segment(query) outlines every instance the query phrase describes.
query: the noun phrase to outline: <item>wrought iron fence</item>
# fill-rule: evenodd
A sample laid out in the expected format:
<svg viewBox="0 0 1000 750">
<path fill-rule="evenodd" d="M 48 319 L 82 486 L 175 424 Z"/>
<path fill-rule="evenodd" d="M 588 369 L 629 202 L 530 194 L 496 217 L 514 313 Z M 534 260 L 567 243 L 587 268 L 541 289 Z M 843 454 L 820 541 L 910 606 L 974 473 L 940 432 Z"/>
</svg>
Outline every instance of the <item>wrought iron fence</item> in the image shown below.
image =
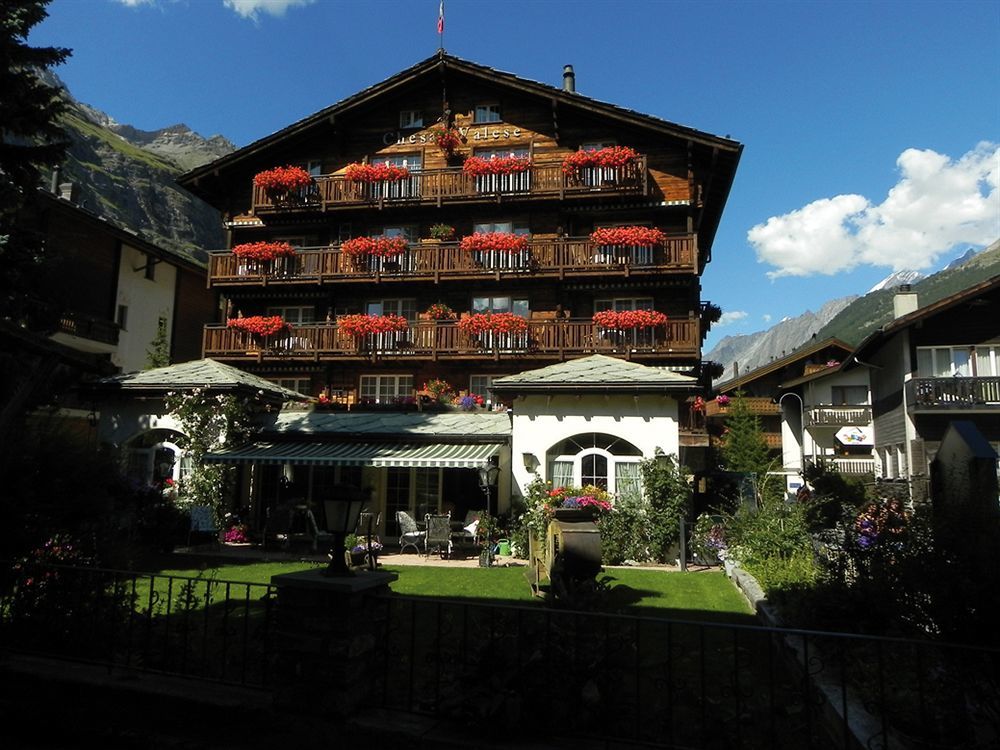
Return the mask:
<svg viewBox="0 0 1000 750">
<path fill-rule="evenodd" d="M 495 737 L 500 727 L 537 735 L 581 736 L 675 748 L 873 748 L 986 748 L 999 738 L 987 729 L 1000 715 L 1000 652 L 911 640 L 577 612 L 537 607 L 484 604 L 392 596 L 383 599 L 385 630 L 378 639 L 376 699 L 386 708 L 467 721 L 474 736 Z"/>
<path fill-rule="evenodd" d="M 0 640 L 7 649 L 141 670 L 258 687 L 268 685 L 268 641 L 272 619 L 272 587 L 268 585 L 199 578 L 129 572 L 90 567 L 6 564 L 0 595 Z"/>
</svg>

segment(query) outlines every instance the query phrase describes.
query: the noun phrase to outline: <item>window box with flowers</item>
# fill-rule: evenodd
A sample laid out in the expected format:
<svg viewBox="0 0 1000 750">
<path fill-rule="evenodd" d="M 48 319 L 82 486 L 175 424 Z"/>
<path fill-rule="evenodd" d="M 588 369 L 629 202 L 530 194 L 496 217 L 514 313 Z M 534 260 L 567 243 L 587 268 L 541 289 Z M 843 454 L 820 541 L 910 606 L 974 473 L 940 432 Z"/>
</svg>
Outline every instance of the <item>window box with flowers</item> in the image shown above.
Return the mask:
<svg viewBox="0 0 1000 750">
<path fill-rule="evenodd" d="M 620 264 L 649 265 L 654 262 L 655 248 L 662 247 L 665 237 L 664 233 L 659 229 L 640 226 L 621 226 L 615 227 L 598 228 L 590 234 L 590 241 L 596 250 L 593 261 L 604 264 Z"/>
<path fill-rule="evenodd" d="M 280 316 L 251 316 L 227 319 L 227 327 L 243 333 L 244 337 L 242 343 L 249 353 L 255 353 L 262 349 L 269 349 L 278 347 L 281 343 L 276 337 L 289 331 L 291 326 Z"/>
<path fill-rule="evenodd" d="M 372 272 L 382 272 L 397 273 L 404 270 L 412 270 L 413 263 L 409 251 L 409 243 L 405 237 L 398 236 L 394 237 L 380 236 L 376 237 L 359 237 L 344 241 L 340 247 L 341 252 L 351 257 L 354 269 Z"/>
<path fill-rule="evenodd" d="M 612 510 L 611 497 L 607 492 L 597 487 L 588 486 L 583 488 L 557 487 L 548 491 L 543 508 L 544 513 L 551 519 L 556 519 L 566 521 L 578 521 L 599 519 L 603 515 Z"/>
<path fill-rule="evenodd" d="M 463 162 L 463 173 L 475 179 L 476 191 L 480 193 L 501 193 L 526 192 L 530 190 L 530 178 L 532 162 L 530 157 L 513 155 L 504 157 L 495 156 L 488 158 L 473 156 Z"/>
<path fill-rule="evenodd" d="M 308 198 L 308 193 L 313 184 L 313 178 L 303 167 L 290 166 L 278 167 L 257 173 L 254 178 L 254 186 L 262 190 L 273 205 L 294 204 Z"/>
<path fill-rule="evenodd" d="M 286 242 L 260 242 L 238 244 L 232 248 L 232 253 L 237 259 L 237 271 L 238 275 L 259 274 L 287 274 L 293 271 L 293 260 L 296 255 L 294 247 Z"/>
<path fill-rule="evenodd" d="M 429 239 L 435 242 L 446 242 L 454 239 L 456 231 L 453 226 L 442 223 L 431 225 L 429 232 Z"/>
<path fill-rule="evenodd" d="M 353 183 L 360 199 L 373 201 L 388 199 L 410 197 L 414 187 L 410 170 L 405 167 L 385 162 L 380 164 L 354 163 L 347 165 L 345 172 L 345 179 Z"/>
<path fill-rule="evenodd" d="M 610 185 L 619 185 L 634 177 L 639 155 L 634 149 L 622 146 L 613 146 L 591 150 L 580 150 L 571 154 L 564 159 L 562 170 L 571 184 L 597 188 Z"/>
<path fill-rule="evenodd" d="M 651 347 L 656 345 L 657 341 L 665 339 L 665 331 L 668 321 L 666 314 L 653 310 L 605 310 L 594 313 L 593 320 L 601 337 L 617 346 L 642 347 Z"/>
<path fill-rule="evenodd" d="M 336 320 L 339 333 L 352 339 L 355 347 L 360 350 L 377 351 L 394 350 L 407 342 L 408 321 L 405 317 L 393 314 L 381 315 L 356 314 L 341 316 Z"/>
<path fill-rule="evenodd" d="M 447 304 L 441 303 L 434 303 L 429 306 L 426 311 L 420 314 L 421 319 L 439 322 L 445 322 L 455 320 L 456 316 L 455 312 Z"/>
<path fill-rule="evenodd" d="M 471 254 L 479 265 L 483 268 L 521 270 L 530 268 L 529 238 L 524 235 L 503 232 L 474 233 L 462 238 L 459 244 L 460 250 Z"/>
<path fill-rule="evenodd" d="M 500 313 L 475 313 L 462 317 L 457 323 L 459 330 L 482 349 L 505 351 L 522 351 L 528 349 L 528 323 L 526 319 L 509 312 Z"/>
</svg>

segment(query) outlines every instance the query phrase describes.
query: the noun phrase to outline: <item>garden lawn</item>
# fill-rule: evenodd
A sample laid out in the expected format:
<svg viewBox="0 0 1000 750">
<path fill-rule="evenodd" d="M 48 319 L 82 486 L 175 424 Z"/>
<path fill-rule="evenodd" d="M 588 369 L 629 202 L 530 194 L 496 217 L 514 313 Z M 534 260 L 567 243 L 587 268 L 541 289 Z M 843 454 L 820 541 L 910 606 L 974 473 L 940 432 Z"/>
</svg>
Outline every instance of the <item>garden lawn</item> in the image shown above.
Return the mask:
<svg viewBox="0 0 1000 750">
<path fill-rule="evenodd" d="M 635 615 L 754 624 L 751 607 L 721 571 L 702 571 L 687 573 L 655 569 L 609 568 L 599 577 L 611 586 L 606 609 Z M 522 567 L 498 568 L 455 568 L 407 565 L 403 566 L 384 566 L 383 570 L 397 574 L 399 579 L 391 584 L 391 591 L 402 595 L 481 600 L 526 604 L 542 603 L 540 599 L 533 597 Z M 321 563 L 299 562 L 223 562 L 216 558 L 175 557 L 166 559 L 163 566 L 156 566 L 158 575 L 171 575 L 247 583 L 268 584 L 274 575 L 322 567 Z M 170 564 L 189 561 L 193 567 L 174 567 Z"/>
</svg>

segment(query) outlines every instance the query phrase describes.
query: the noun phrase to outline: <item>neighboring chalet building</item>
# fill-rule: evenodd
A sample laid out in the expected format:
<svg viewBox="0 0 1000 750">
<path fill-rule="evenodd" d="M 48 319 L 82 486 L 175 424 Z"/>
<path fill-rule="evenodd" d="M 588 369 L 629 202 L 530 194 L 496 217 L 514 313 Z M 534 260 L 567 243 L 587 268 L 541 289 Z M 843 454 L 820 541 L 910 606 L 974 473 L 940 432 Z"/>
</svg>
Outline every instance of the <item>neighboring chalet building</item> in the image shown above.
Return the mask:
<svg viewBox="0 0 1000 750">
<path fill-rule="evenodd" d="M 880 479 L 908 483 L 912 501 L 919 504 L 929 498 L 933 463 L 942 440 L 951 422 L 970 422 L 995 452 L 1000 446 L 1000 275 L 923 307 L 919 307 L 917 295 L 904 285 L 894 298 L 894 319 L 866 338 L 844 365 L 845 372 L 865 370 L 871 380 L 877 471 Z"/>
<path fill-rule="evenodd" d="M 203 329 L 203 356 L 224 361 L 324 401 L 326 437 L 336 441 L 338 409 L 345 425 L 379 418 L 373 411 L 422 410 L 441 444 L 462 442 L 454 421 L 442 427 L 433 416 L 441 387 L 482 401 L 484 409 L 502 412 L 514 402 L 515 391 L 495 384 L 515 374 L 599 354 L 677 373 L 666 396 L 680 404 L 705 383 L 700 348 L 718 309 L 701 300 L 700 285 L 742 150 L 742 144 L 579 95 L 569 65 L 560 89 L 456 58 L 442 51 L 405 71 L 180 178 L 180 184 L 222 211 L 231 246 L 210 254 L 209 282 L 226 312 Z M 450 486 L 445 464 L 413 465 L 400 459 L 365 464 L 386 470 L 372 487 L 382 510 L 461 506 L 478 490 L 475 471 Z M 498 462 L 509 477 L 504 450 L 476 460 Z M 275 463 L 259 451 L 241 460 L 262 465 Z M 541 467 L 553 446 L 532 446 Z M 670 421 L 675 434 L 659 441 L 665 447 L 678 445 L 676 420 Z M 497 423 L 509 442 L 510 422 L 502 413 Z M 279 429 L 281 439 L 294 439 L 294 423 Z M 628 441 L 623 423 L 607 427 Z M 411 439 L 408 428 L 392 437 L 398 442 Z M 357 441 L 378 439 L 358 429 Z M 611 475 L 591 478 L 612 487 Z M 276 451 L 291 466 L 296 456 Z M 298 437 L 318 440 L 307 428 Z M 673 390 L 680 379 L 688 390 Z"/>
</svg>

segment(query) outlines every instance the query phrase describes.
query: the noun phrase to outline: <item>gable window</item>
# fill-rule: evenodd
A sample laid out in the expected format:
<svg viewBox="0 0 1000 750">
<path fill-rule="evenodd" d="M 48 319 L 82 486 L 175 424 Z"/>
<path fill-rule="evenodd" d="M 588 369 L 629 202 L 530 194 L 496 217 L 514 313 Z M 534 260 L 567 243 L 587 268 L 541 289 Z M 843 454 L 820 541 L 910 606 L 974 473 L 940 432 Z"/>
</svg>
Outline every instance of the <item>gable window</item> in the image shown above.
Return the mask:
<svg viewBox="0 0 1000 750">
<path fill-rule="evenodd" d="M 399 114 L 399 125 L 400 129 L 410 129 L 423 127 L 423 118 L 421 110 L 402 110 Z"/>
<path fill-rule="evenodd" d="M 499 103 L 485 103 L 476 105 L 474 111 L 474 123 L 478 124 L 489 123 L 496 123 L 502 121 L 501 110 Z"/>
<path fill-rule="evenodd" d="M 404 399 L 413 397 L 414 389 L 414 380 L 412 375 L 361 375 L 360 380 L 360 397 L 362 402 L 381 404 L 397 403 Z"/>
</svg>

